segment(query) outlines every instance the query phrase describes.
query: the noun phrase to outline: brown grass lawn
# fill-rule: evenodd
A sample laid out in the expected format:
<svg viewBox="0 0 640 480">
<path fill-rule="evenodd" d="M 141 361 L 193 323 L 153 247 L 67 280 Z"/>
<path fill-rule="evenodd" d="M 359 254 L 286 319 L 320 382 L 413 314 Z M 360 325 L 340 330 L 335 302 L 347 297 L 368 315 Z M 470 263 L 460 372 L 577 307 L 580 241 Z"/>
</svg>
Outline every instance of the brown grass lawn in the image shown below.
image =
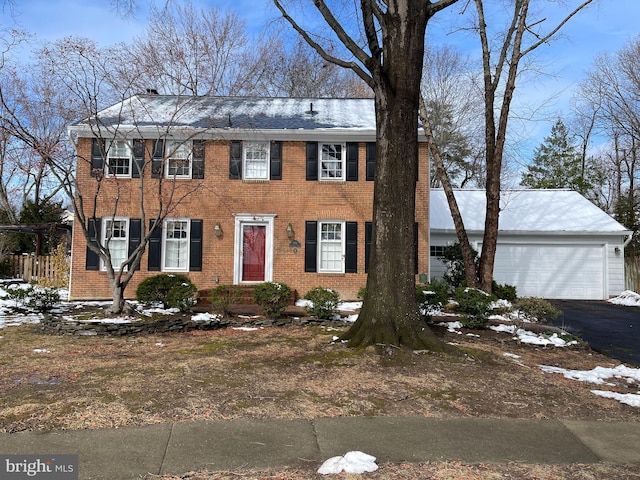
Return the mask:
<svg viewBox="0 0 640 480">
<path fill-rule="evenodd" d="M 307 418 L 368 415 L 397 416 L 544 418 L 640 422 L 640 410 L 590 393 L 595 386 L 540 371 L 539 364 L 582 370 L 619 365 L 616 361 L 593 352 L 588 347 L 546 348 L 518 344 L 507 334 L 485 330 L 472 332 L 478 336 L 457 335 L 435 326 L 438 336 L 457 345 L 464 355 L 450 358 L 426 353 L 398 352 L 391 356 L 376 353 L 373 349 L 353 350 L 331 340 L 340 330 L 321 327 L 272 327 L 246 331 L 232 329 L 130 337 L 72 337 L 38 334 L 32 325 L 0 329 L 0 431 L 7 432 L 34 430 L 108 428 L 200 419 L 263 418 Z M 561 479 L 640 478 L 640 466 L 591 465 L 587 466 L 466 465 L 441 463 L 437 464 L 382 465 L 380 471 L 362 476 L 343 475 L 339 478 L 404 479 L 489 479 L 506 478 Z M 315 478 L 314 472 L 283 469 L 278 471 L 193 473 L 179 477 L 197 479 L 257 478 L 274 479 Z M 621 382 L 613 386 L 597 387 L 622 393 L 637 392 L 639 387 Z"/>
</svg>

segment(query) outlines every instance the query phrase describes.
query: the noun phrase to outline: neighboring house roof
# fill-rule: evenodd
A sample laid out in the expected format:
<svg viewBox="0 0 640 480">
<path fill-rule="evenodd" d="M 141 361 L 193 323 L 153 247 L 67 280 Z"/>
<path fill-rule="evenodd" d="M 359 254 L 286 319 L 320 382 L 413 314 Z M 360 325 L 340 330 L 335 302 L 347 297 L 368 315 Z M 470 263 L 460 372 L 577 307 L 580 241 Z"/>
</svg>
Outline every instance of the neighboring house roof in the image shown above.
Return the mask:
<svg viewBox="0 0 640 480">
<path fill-rule="evenodd" d="M 499 225 L 499 232 L 530 233 L 563 233 L 584 234 L 605 233 L 628 234 L 633 233 L 576 191 L 552 189 L 554 190 L 502 190 L 501 195 Z M 459 189 L 454 192 L 467 232 L 482 232 L 484 227 L 486 204 L 485 190 L 469 190 Z M 435 231 L 455 231 L 445 194 L 442 189 L 430 189 L 430 230 Z"/>
<path fill-rule="evenodd" d="M 122 134 L 137 132 L 159 136 L 169 127 L 174 131 L 181 129 L 198 130 L 228 137 L 238 131 L 258 132 L 263 131 L 288 131 L 290 135 L 312 131 L 327 131 L 332 134 L 344 132 L 374 135 L 376 124 L 373 98 L 278 98 L 242 97 L 185 96 L 139 94 L 98 112 L 97 118 L 84 119 L 68 129 L 89 136 L 98 136 L 97 129 L 103 127 L 111 131 L 116 130 Z"/>
</svg>

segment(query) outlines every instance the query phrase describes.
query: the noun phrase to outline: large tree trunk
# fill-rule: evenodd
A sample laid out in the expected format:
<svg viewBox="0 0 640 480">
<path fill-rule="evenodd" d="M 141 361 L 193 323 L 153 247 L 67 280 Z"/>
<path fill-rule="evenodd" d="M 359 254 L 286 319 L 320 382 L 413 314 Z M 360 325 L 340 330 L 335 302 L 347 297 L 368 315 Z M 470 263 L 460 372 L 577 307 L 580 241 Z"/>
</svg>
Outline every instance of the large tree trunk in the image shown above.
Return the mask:
<svg viewBox="0 0 640 480">
<path fill-rule="evenodd" d="M 428 17 L 423 2 L 407 2 L 404 8 L 387 15 L 387 35 L 384 40 L 383 65 L 372 72 L 374 86 L 377 129 L 376 177 L 374 191 L 372 244 L 369 262 L 369 270 L 363 307 L 356 322 L 343 336 L 353 348 L 372 345 L 400 345 L 416 350 L 424 349 L 442 351 L 448 348 L 430 330 L 418 312 L 415 290 L 415 248 L 414 244 L 415 200 L 418 150 L 417 127 L 419 90 L 424 50 L 424 33 Z"/>
</svg>

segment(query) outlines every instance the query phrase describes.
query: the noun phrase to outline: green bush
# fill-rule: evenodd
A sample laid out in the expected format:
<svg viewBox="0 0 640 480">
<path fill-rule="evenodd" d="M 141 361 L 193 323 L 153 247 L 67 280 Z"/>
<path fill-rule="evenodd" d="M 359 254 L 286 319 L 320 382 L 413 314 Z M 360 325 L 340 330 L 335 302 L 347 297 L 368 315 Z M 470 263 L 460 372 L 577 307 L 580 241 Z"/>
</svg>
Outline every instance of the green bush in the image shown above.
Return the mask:
<svg viewBox="0 0 640 480">
<path fill-rule="evenodd" d="M 290 288 L 286 284 L 275 282 L 265 282 L 257 285 L 254 289 L 254 300 L 263 310 L 266 316 L 273 318 L 277 318 L 281 316 L 283 311 L 290 302 L 292 293 Z"/>
<path fill-rule="evenodd" d="M 340 302 L 340 296 L 338 292 L 322 287 L 314 287 L 305 294 L 304 298 L 312 302 L 312 306 L 304 306 L 307 313 L 315 317 L 322 319 L 331 319 L 336 309 Z"/>
<path fill-rule="evenodd" d="M 31 308 L 41 312 L 45 312 L 50 310 L 60 302 L 60 294 L 58 289 L 53 287 L 40 288 L 36 288 L 32 285 L 28 285 L 23 288 L 23 285 L 10 285 L 6 290 L 6 298 L 14 301 L 16 308 L 19 304 L 25 307 Z"/>
<path fill-rule="evenodd" d="M 184 302 L 188 301 L 185 295 L 188 296 L 188 292 L 192 287 L 195 292 L 195 287 L 187 276 L 180 274 L 159 274 L 146 279 L 139 284 L 136 290 L 136 299 L 142 304 L 149 305 L 155 302 L 161 302 L 164 308 L 169 307 L 169 298 L 174 306 L 171 308 L 177 308 L 180 303 L 179 296 Z M 177 288 L 176 292 L 170 295 L 169 294 L 173 288 Z M 183 287 L 184 283 L 188 287 Z"/>
<path fill-rule="evenodd" d="M 445 280 L 435 280 L 429 283 L 416 285 L 416 299 L 420 308 L 424 309 L 430 306 L 442 306 L 447 303 L 450 286 Z"/>
<path fill-rule="evenodd" d="M 499 299 L 506 300 L 510 302 L 514 302 L 517 298 L 517 293 L 516 288 L 517 287 L 505 284 L 503 285 L 499 284 L 493 280 L 492 283 L 492 293 Z"/>
<path fill-rule="evenodd" d="M 454 245 L 449 245 L 444 248 L 442 260 L 446 266 L 446 270 L 443 277 L 446 282 L 453 288 L 457 288 L 466 284 L 466 278 L 461 247 L 459 243 L 455 243 Z M 478 252 L 472 249 L 475 264 L 477 269 L 479 261 L 479 257 Z"/>
<path fill-rule="evenodd" d="M 528 317 L 536 320 L 540 322 L 544 322 L 548 319 L 556 319 L 562 312 L 556 308 L 548 301 L 544 299 L 535 297 L 524 297 L 517 300 L 514 305 L 514 309 L 518 310 Z"/>
<path fill-rule="evenodd" d="M 230 315 L 229 305 L 238 303 L 242 293 L 242 289 L 240 287 L 233 285 L 220 285 L 210 291 L 209 300 L 211 303 L 214 310 L 226 316 Z"/>
<path fill-rule="evenodd" d="M 366 287 L 362 287 L 358 290 L 357 294 L 357 298 L 363 300 L 366 294 Z"/>
<path fill-rule="evenodd" d="M 481 290 L 473 288 L 460 287 L 455 290 L 454 298 L 458 305 L 456 309 L 462 316 L 461 322 L 465 327 L 472 328 L 485 328 L 488 324 L 489 308 L 491 303 L 495 301 L 496 297 Z"/>
<path fill-rule="evenodd" d="M 177 308 L 182 312 L 189 312 L 197 302 L 197 288 L 190 282 L 184 282 L 173 286 L 166 295 L 165 305 L 170 308 Z"/>
<path fill-rule="evenodd" d="M 54 308 L 60 301 L 60 294 L 58 289 L 54 287 L 36 288 L 31 287 L 31 291 L 28 295 L 26 301 L 27 306 L 41 312 L 47 312 Z"/>
</svg>

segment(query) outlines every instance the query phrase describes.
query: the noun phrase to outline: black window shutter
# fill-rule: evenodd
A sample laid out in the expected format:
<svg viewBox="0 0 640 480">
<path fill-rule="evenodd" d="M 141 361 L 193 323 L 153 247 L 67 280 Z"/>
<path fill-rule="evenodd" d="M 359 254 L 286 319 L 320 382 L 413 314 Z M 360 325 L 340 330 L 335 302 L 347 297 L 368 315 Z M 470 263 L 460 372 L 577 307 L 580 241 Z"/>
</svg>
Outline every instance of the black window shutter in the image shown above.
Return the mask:
<svg viewBox="0 0 640 480">
<path fill-rule="evenodd" d="M 129 219 L 129 236 L 128 255 L 131 256 L 136 248 L 140 245 L 141 239 L 141 230 L 142 224 L 141 219 Z M 140 267 L 139 262 L 135 269 L 135 270 L 139 270 Z"/>
<path fill-rule="evenodd" d="M 161 178 L 163 173 L 164 153 L 164 140 L 153 140 L 152 161 L 152 178 Z"/>
<path fill-rule="evenodd" d="M 305 272 L 317 272 L 317 221 L 305 221 Z"/>
<path fill-rule="evenodd" d="M 88 219 L 87 230 L 88 228 L 89 243 L 97 244 L 99 243 L 100 227 L 100 218 L 92 219 Z M 100 270 L 100 259 L 98 254 L 94 252 L 87 246 L 86 249 L 86 270 Z"/>
<path fill-rule="evenodd" d="M 357 222 L 346 222 L 346 238 L 345 261 L 345 273 L 357 273 Z"/>
<path fill-rule="evenodd" d="M 197 219 L 199 220 L 191 220 L 190 233 L 190 250 L 189 271 L 202 271 L 202 251 L 203 229 L 203 220 Z"/>
<path fill-rule="evenodd" d="M 106 155 L 105 139 L 92 139 L 91 160 L 91 170 L 90 174 L 92 177 L 101 176 L 104 170 L 104 163 Z"/>
<path fill-rule="evenodd" d="M 242 143 L 239 141 L 232 141 L 230 144 L 229 172 L 229 179 L 242 179 Z"/>
<path fill-rule="evenodd" d="M 358 152 L 359 144 L 355 142 L 348 142 L 346 145 L 347 152 L 346 153 L 346 181 L 358 181 Z"/>
<path fill-rule="evenodd" d="M 415 181 L 418 182 L 419 178 L 419 156 L 417 156 L 415 160 Z"/>
<path fill-rule="evenodd" d="M 307 142 L 306 147 L 306 181 L 314 181 L 318 180 L 318 142 Z"/>
<path fill-rule="evenodd" d="M 205 145 L 204 140 L 193 140 L 192 151 L 192 179 L 204 179 L 205 152 Z"/>
<path fill-rule="evenodd" d="M 149 239 L 148 258 L 148 271 L 161 271 L 161 255 L 162 233 L 162 229 L 160 225 L 155 232 L 151 234 Z M 155 220 L 150 220 L 149 228 L 150 232 L 155 223 Z"/>
<path fill-rule="evenodd" d="M 270 180 L 282 180 L 282 142 L 278 141 L 272 141 L 270 147 Z"/>
<path fill-rule="evenodd" d="M 368 273 L 369 267 L 369 261 L 371 248 L 372 236 L 372 222 L 365 222 L 365 273 Z"/>
<path fill-rule="evenodd" d="M 418 274 L 418 266 L 419 268 L 418 262 L 419 258 L 418 253 L 418 224 L 416 221 L 414 224 L 414 266 L 415 274 Z"/>
<path fill-rule="evenodd" d="M 143 168 L 144 162 L 144 155 L 145 143 L 143 139 L 133 139 L 133 163 L 131 167 L 131 178 L 140 178 L 141 172 Z"/>
<path fill-rule="evenodd" d="M 373 181 L 375 178 L 375 171 L 376 149 L 376 142 L 367 142 L 366 147 L 366 181 Z"/>
</svg>

